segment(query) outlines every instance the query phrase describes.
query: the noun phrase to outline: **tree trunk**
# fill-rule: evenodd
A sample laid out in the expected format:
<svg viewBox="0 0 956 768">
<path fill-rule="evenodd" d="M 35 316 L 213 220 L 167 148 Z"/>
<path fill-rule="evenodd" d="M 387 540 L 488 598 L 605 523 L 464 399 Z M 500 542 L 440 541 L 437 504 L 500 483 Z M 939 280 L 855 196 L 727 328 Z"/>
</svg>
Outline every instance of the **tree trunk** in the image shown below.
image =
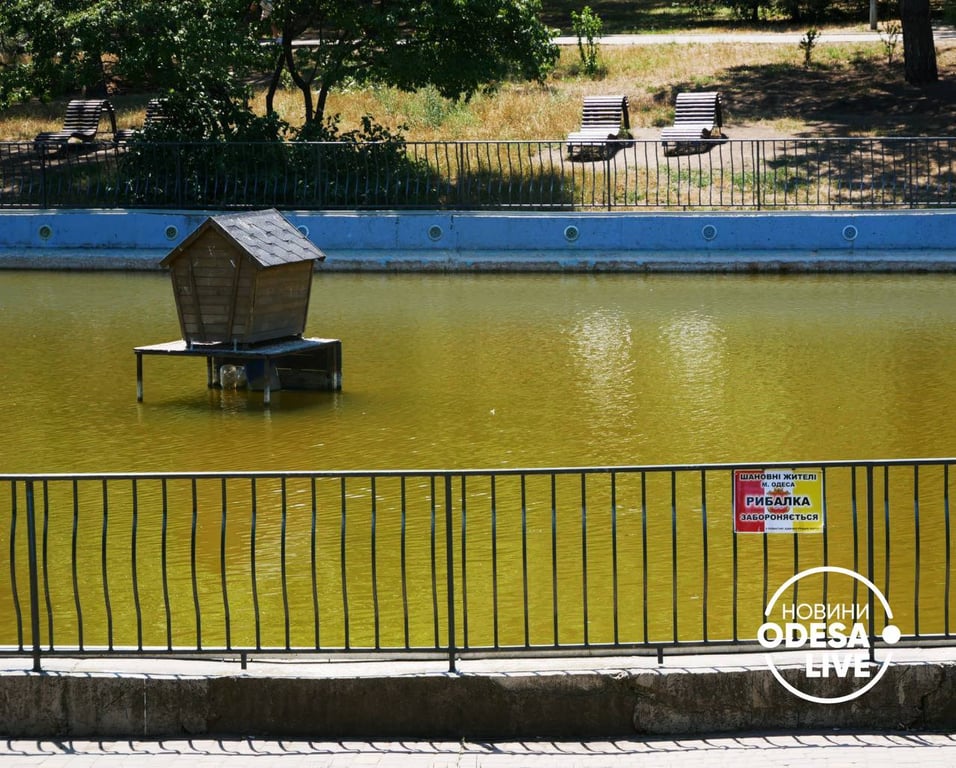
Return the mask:
<svg viewBox="0 0 956 768">
<path fill-rule="evenodd" d="M 933 32 L 930 19 L 930 7 L 929 0 L 900 0 L 900 9 L 903 43 L 905 80 L 911 84 L 920 85 L 936 82 L 938 78 L 937 64 Z"/>
<path fill-rule="evenodd" d="M 274 112 L 274 99 L 280 82 L 281 74 L 285 64 L 284 52 L 281 52 L 278 56 L 269 85 L 266 96 L 266 111 L 269 115 Z"/>
<path fill-rule="evenodd" d="M 303 112 L 305 125 L 310 123 L 314 120 L 313 104 L 311 88 L 311 82 L 303 78 L 297 67 L 293 54 L 292 43 L 291 37 L 283 37 L 283 53 L 286 64 L 293 82 L 299 89 L 302 94 L 303 100 Z"/>
</svg>

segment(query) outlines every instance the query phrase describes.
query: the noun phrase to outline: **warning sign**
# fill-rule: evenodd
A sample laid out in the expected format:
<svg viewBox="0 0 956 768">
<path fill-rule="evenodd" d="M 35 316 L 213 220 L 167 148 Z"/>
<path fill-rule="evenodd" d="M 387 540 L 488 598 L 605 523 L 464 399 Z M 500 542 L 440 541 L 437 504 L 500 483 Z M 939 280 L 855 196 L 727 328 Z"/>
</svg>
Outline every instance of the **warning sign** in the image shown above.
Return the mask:
<svg viewBox="0 0 956 768">
<path fill-rule="evenodd" d="M 736 532 L 771 533 L 818 533 L 823 531 L 823 479 L 821 470 L 798 470 L 777 469 L 773 470 L 734 470 L 734 516 Z"/>
</svg>

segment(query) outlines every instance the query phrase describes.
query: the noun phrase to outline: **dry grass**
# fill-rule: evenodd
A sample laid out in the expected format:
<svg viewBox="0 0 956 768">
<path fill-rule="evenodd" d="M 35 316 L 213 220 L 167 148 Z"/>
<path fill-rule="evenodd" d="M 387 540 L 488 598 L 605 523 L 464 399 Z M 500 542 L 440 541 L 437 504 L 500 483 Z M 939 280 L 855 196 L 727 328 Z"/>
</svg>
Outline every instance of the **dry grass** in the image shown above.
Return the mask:
<svg viewBox="0 0 956 768">
<path fill-rule="evenodd" d="M 579 126 L 581 97 L 591 93 L 621 93 L 629 96 L 634 133 L 650 132 L 671 120 L 674 97 L 681 90 L 714 89 L 723 93 L 727 133 L 739 126 L 778 135 L 822 134 L 841 135 L 950 132 L 948 105 L 953 102 L 952 76 L 956 69 L 956 47 L 939 50 L 940 85 L 918 91 L 903 83 L 901 64 L 888 65 L 881 43 L 830 45 L 820 43 L 814 53 L 814 66 L 808 71 L 803 66 L 803 54 L 796 45 L 667 44 L 626 47 L 605 46 L 600 49 L 601 75 L 594 79 L 579 76 L 577 49 L 563 48 L 560 65 L 545 84 L 509 83 L 493 94 L 479 94 L 466 102 L 448 101 L 429 88 L 410 95 L 384 86 L 333 93 L 328 102 L 328 114 L 341 114 L 341 129 L 356 128 L 365 113 L 392 129 L 404 125 L 406 138 L 416 141 L 521 139 L 526 140 L 559 140 Z M 0 115 L 0 139 L 29 140 L 40 131 L 57 128 L 63 103 L 19 105 Z M 147 96 L 114 96 L 119 127 L 139 125 Z M 292 125 L 301 122 L 299 97 L 294 90 L 279 93 L 276 108 Z M 261 114 L 264 110 L 264 96 L 258 93 L 253 106 Z"/>
</svg>

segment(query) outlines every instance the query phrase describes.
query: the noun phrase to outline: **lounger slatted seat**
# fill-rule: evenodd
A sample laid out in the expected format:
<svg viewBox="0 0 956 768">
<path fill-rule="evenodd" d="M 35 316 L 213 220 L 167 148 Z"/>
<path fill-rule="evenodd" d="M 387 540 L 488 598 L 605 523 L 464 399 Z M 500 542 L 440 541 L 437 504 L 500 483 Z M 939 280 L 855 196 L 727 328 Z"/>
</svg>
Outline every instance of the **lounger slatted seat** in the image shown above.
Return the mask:
<svg viewBox="0 0 956 768">
<path fill-rule="evenodd" d="M 117 143 L 127 142 L 147 128 L 161 123 L 166 120 L 166 115 L 164 111 L 164 105 L 162 99 L 151 99 L 147 104 L 142 127 L 138 128 L 115 130 L 114 139 Z"/>
<path fill-rule="evenodd" d="M 115 134 L 115 114 L 109 101 L 101 99 L 91 100 L 78 100 L 69 101 L 61 130 L 56 131 L 42 132 L 36 136 L 34 140 L 35 146 L 41 147 L 47 145 L 64 145 L 75 139 L 82 142 L 90 142 L 95 140 L 103 114 L 106 113 L 111 125 L 111 129 Z"/>
<path fill-rule="evenodd" d="M 624 95 L 610 95 L 606 96 L 588 96 L 583 99 L 581 129 L 568 135 L 567 140 L 567 151 L 570 156 L 580 155 L 584 153 L 605 154 L 618 148 L 616 144 L 608 141 L 627 137 L 630 129 L 628 109 L 628 98 Z"/>
<path fill-rule="evenodd" d="M 674 124 L 662 130 L 660 138 L 664 145 L 664 155 L 692 154 L 708 151 L 713 145 L 708 139 L 721 138 L 722 116 L 719 92 L 686 92 L 678 94 L 676 100 Z"/>
</svg>

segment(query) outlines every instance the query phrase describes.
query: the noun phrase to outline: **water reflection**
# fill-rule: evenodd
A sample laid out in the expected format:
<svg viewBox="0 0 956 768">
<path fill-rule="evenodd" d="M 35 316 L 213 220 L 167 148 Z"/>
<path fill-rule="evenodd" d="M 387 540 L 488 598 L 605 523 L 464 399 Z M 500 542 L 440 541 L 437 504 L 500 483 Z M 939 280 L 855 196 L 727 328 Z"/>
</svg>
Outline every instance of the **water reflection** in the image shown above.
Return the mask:
<svg viewBox="0 0 956 768">
<path fill-rule="evenodd" d="M 726 356 L 724 332 L 712 317 L 698 311 L 689 311 L 664 323 L 660 330 L 660 338 L 666 362 L 667 387 L 682 404 L 683 421 L 703 440 L 709 435 L 722 433 L 728 426 L 725 419 L 727 414 L 726 389 L 729 372 L 725 370 Z"/>
<path fill-rule="evenodd" d="M 154 358 L 145 361 L 145 402 L 136 404 L 134 346 L 180 337 L 171 287 L 166 275 L 6 273 L 0 281 L 0 320 L 4 336 L 4 386 L 0 393 L 4 430 L 0 461 L 7 472 L 482 467 L 950 456 L 956 347 L 956 307 L 953 276 L 803 276 L 317 275 L 307 333 L 343 339 L 345 385 L 341 393 L 274 392 L 273 408 L 264 410 L 259 392 L 206 390 L 203 361 Z"/>
<path fill-rule="evenodd" d="M 578 396 L 594 410 L 595 416 L 604 420 L 618 419 L 628 414 L 633 406 L 633 378 L 634 366 L 631 327 L 628 319 L 620 309 L 597 309 L 580 313 L 568 330 L 570 345 L 570 367 L 574 372 L 574 379 L 581 385 Z"/>
</svg>

